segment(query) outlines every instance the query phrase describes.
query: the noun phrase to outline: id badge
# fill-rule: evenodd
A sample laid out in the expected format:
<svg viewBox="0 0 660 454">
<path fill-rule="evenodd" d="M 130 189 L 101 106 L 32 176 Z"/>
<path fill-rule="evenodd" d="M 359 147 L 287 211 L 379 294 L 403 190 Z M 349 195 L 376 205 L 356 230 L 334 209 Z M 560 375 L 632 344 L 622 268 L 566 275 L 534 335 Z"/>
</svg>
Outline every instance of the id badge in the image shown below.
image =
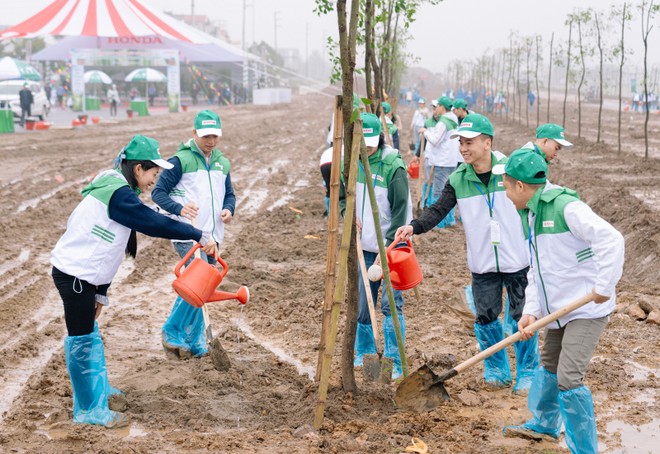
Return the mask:
<svg viewBox="0 0 660 454">
<path fill-rule="evenodd" d="M 491 243 L 494 245 L 499 245 L 501 241 L 500 228 L 499 223 L 496 221 L 491 219 L 490 222 L 490 229 Z"/>
</svg>

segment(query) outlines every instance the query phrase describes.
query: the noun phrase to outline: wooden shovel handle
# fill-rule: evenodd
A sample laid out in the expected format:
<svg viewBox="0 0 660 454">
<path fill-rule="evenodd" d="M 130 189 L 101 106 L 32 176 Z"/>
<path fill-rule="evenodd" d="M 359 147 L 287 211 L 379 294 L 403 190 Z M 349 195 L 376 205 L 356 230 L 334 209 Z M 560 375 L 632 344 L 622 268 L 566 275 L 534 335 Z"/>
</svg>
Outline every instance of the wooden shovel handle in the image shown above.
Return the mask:
<svg viewBox="0 0 660 454">
<path fill-rule="evenodd" d="M 372 327 L 375 343 L 378 347 L 378 333 L 376 321 L 375 308 L 372 296 L 370 284 L 368 277 L 368 271 L 366 267 L 361 241 L 360 232 L 356 230 L 356 246 L 359 264 L 364 285 Z"/>
<path fill-rule="evenodd" d="M 521 339 L 521 334 L 519 331 L 514 334 L 495 344 L 483 351 L 460 364 L 453 369 L 457 374 L 478 363 Z M 527 327 L 527 330 L 536 331 L 548 325 L 554 321 L 594 300 L 594 292 L 589 294 L 562 308 L 538 320 Z"/>
</svg>

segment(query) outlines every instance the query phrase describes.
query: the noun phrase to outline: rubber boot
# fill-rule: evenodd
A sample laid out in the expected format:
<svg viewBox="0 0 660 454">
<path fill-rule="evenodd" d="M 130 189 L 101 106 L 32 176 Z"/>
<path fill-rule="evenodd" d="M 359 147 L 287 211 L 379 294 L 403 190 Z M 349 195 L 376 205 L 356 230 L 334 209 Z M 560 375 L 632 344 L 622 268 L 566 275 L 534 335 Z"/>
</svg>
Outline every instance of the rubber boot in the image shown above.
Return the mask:
<svg viewBox="0 0 660 454">
<path fill-rule="evenodd" d="M 108 408 L 108 389 L 109 385 L 104 355 L 104 345 L 97 330 L 91 334 L 80 336 L 66 336 L 64 343 L 65 359 L 73 390 L 73 422 L 78 423 L 102 425 L 109 428 L 116 428 L 128 425 L 128 418 L 124 414 L 112 411 Z"/>
<path fill-rule="evenodd" d="M 494 388 L 502 388 L 510 386 L 512 381 L 509 363 L 506 349 L 503 349 L 484 360 L 484 379 L 487 385 Z M 486 325 L 474 324 L 474 331 L 479 344 L 482 351 L 499 342 L 504 339 L 502 324 L 499 319 Z"/>
<path fill-rule="evenodd" d="M 109 382 L 109 380 L 106 380 L 106 392 L 108 396 L 109 397 L 113 395 L 125 394 L 120 390 L 118 389 L 113 387 Z M 98 334 L 96 335 L 100 336 L 100 333 L 97 320 L 94 323 L 94 329 L 93 333 Z M 106 377 L 107 379 L 107 375 L 106 373 Z"/>
<path fill-rule="evenodd" d="M 206 340 L 204 329 L 204 322 L 202 309 L 193 307 L 180 297 L 177 297 L 171 313 L 162 328 L 162 343 L 165 349 L 182 359 L 187 359 L 193 356 L 202 356 L 207 353 Z"/>
<path fill-rule="evenodd" d="M 514 343 L 514 349 L 516 357 L 516 381 L 513 389 L 513 393 L 519 395 L 526 395 L 530 390 L 535 373 L 539 366 L 540 360 L 538 345 L 538 333 L 535 333 L 533 337 L 525 341 L 522 340 Z M 518 331 L 516 324 L 514 333 Z"/>
<path fill-rule="evenodd" d="M 392 318 L 392 316 L 385 316 L 383 323 L 384 352 L 384 356 L 393 359 L 392 379 L 395 380 L 403 376 L 401 360 L 396 339 L 396 335 Z M 398 316 L 401 330 L 401 334 L 405 344 L 405 335 L 406 331 L 405 324 L 405 317 L 400 313 Z"/>
<path fill-rule="evenodd" d="M 557 375 L 549 372 L 543 367 L 537 368 L 532 381 L 528 396 L 528 408 L 533 417 L 529 420 L 520 426 L 508 426 L 504 428 L 503 432 L 505 436 L 521 436 L 527 438 L 540 439 L 543 437 L 534 434 L 542 434 L 550 436 L 553 439 L 558 439 L 562 423 L 562 415 L 560 411 L 559 395 L 559 391 L 557 383 Z"/>
<path fill-rule="evenodd" d="M 561 414 L 564 420 L 565 430 L 565 437 L 569 450 L 574 454 L 597 454 L 598 448 L 597 430 L 591 391 L 585 386 L 566 391 L 560 391 L 558 397 Z"/>
<path fill-rule="evenodd" d="M 355 351 L 354 367 L 363 367 L 364 354 L 375 354 L 377 353 L 375 345 L 373 329 L 371 324 L 367 324 L 357 323 L 356 336 L 354 347 Z"/>
</svg>

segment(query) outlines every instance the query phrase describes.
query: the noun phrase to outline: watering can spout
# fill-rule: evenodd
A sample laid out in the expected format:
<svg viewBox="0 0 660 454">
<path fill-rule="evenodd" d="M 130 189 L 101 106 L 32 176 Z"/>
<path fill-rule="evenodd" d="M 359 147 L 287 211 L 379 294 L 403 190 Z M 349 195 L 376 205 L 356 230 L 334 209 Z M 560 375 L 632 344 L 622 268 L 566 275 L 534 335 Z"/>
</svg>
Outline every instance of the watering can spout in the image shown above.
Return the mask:
<svg viewBox="0 0 660 454">
<path fill-rule="evenodd" d="M 249 300 L 249 289 L 245 286 L 241 286 L 236 293 L 227 292 L 223 291 L 216 290 L 209 298 L 206 302 L 214 302 L 234 299 L 238 300 L 242 304 L 246 304 Z"/>
</svg>

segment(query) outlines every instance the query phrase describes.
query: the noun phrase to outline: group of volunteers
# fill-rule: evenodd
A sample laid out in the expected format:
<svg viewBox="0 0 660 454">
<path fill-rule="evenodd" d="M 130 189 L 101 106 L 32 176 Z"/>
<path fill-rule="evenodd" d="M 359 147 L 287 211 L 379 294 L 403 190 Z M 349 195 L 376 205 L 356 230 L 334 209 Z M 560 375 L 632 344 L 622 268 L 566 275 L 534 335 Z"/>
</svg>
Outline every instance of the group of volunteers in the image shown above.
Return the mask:
<svg viewBox="0 0 660 454">
<path fill-rule="evenodd" d="M 412 219 L 412 205 L 404 162 L 399 151 L 386 143 L 379 118 L 371 113 L 361 113 L 363 132 L 373 181 L 367 181 L 360 163 L 356 191 L 356 222 L 367 267 L 380 260 L 372 211 L 366 185 L 374 186 L 383 237 L 387 245 L 408 240 L 414 234 L 422 234 L 436 227 L 458 207 L 466 238 L 468 267 L 472 275 L 472 289 L 476 312 L 474 330 L 480 348 L 484 350 L 504 339 L 504 327 L 499 318 L 503 305 L 503 288 L 507 293 L 513 332 L 521 331 L 522 339 L 514 344 L 516 359 L 516 382 L 513 388 L 514 393 L 528 396 L 528 406 L 533 418 L 521 425 L 504 427 L 505 436 L 558 439 L 563 423 L 567 445 L 573 453 L 594 453 L 598 452 L 596 423 L 591 392 L 584 382 L 585 372 L 615 304 L 615 287 L 622 274 L 624 258 L 624 241 L 622 235 L 581 201 L 575 191 L 550 183 L 548 166 L 561 149 L 573 146 L 565 139 L 563 127 L 549 123 L 538 126 L 535 139 L 507 156 L 493 150 L 494 128 L 487 117 L 468 111 L 465 101 L 442 96 L 433 103 L 433 114 L 426 118 L 425 100 L 421 97 L 411 125 L 416 152 L 425 137 L 424 162 L 428 177 L 432 175 L 433 199 L 417 219 Z M 358 276 L 359 294 L 354 366 L 362 366 L 364 355 L 376 353 L 363 280 Z M 506 351 L 502 350 L 484 361 L 484 382 L 488 388 L 510 387 L 513 381 Z M 394 359 L 393 379 L 401 378 L 402 372 L 387 295 L 383 290 L 380 308 L 383 315 L 384 356 Z M 543 348 L 540 354 L 536 334 L 527 329 L 533 322 L 591 293 L 594 300 L 546 326 Z M 394 290 L 396 308 L 404 339 L 406 330 L 401 292 Z M 373 300 L 378 301 L 379 281 L 370 283 Z M 340 208 L 343 215 L 345 207 L 345 189 L 342 182 L 340 193 Z"/>
<path fill-rule="evenodd" d="M 181 145 L 176 153 L 167 161 L 162 159 L 157 140 L 137 134 L 120 151 L 111 170 L 102 171 L 82 191 L 83 198 L 68 219 L 66 230 L 51 252 L 52 277 L 62 299 L 67 333 L 64 343 L 66 364 L 73 390 L 73 420 L 77 423 L 96 424 L 115 429 L 129 424 L 127 416 L 109 409 L 108 397 L 122 392 L 110 385 L 106 368 L 103 342 L 97 321 L 103 307 L 109 304 L 107 292 L 125 254 L 135 258 L 137 251 L 136 231 L 149 236 L 171 239 L 177 252 L 182 258 L 197 241 L 203 246 L 203 259 L 213 264 L 224 235 L 224 225 L 233 219 L 235 198 L 230 177 L 229 160 L 216 148 L 221 134 L 221 120 L 217 114 L 206 109 L 196 114 L 191 139 Z M 177 297 L 171 313 L 162 329 L 162 343 L 168 353 L 181 359 L 204 355 L 207 351 L 202 311 Z M 138 196 L 153 187 L 152 200 L 169 214 L 164 215 L 144 204 Z"/>
</svg>

